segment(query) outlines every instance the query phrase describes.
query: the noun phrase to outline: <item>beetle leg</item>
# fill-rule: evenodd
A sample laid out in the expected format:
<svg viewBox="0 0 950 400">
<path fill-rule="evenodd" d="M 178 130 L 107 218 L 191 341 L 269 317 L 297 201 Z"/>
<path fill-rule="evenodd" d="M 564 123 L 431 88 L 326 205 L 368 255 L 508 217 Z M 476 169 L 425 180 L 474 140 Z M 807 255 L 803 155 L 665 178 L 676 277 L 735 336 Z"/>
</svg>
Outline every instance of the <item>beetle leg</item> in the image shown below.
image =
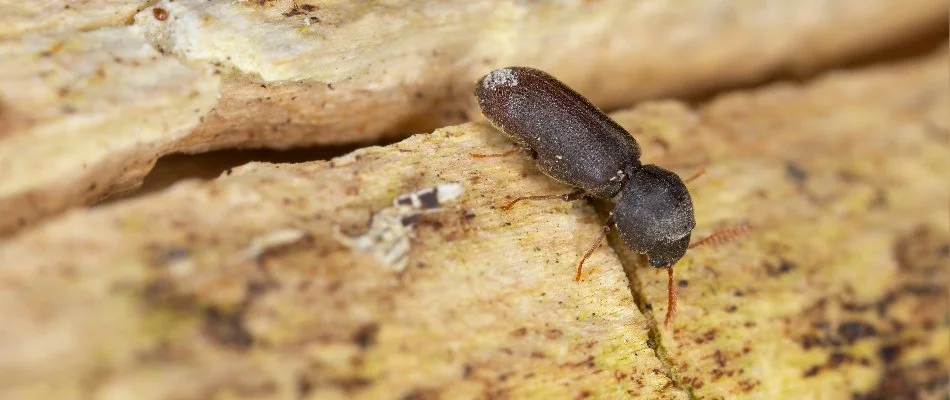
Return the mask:
<svg viewBox="0 0 950 400">
<path fill-rule="evenodd" d="M 505 157 L 509 156 L 518 152 L 522 150 L 521 148 L 516 148 L 511 150 L 500 153 L 470 153 L 470 156 L 474 158 L 486 158 Z"/>
<path fill-rule="evenodd" d="M 600 234 L 593 244 L 589 247 L 580 261 L 578 265 L 577 270 L 575 277 L 575 282 L 580 280 L 584 263 L 593 253 L 600 246 L 610 229 L 610 227 L 613 222 L 613 214 L 611 213 L 602 229 Z"/>
<path fill-rule="evenodd" d="M 586 192 L 582 189 L 578 189 L 569 193 L 563 194 L 542 195 L 526 196 L 518 197 L 509 202 L 502 207 L 503 210 L 509 210 L 517 203 L 524 200 L 538 200 L 561 199 L 565 201 L 572 201 L 580 199 L 586 196 Z"/>
</svg>

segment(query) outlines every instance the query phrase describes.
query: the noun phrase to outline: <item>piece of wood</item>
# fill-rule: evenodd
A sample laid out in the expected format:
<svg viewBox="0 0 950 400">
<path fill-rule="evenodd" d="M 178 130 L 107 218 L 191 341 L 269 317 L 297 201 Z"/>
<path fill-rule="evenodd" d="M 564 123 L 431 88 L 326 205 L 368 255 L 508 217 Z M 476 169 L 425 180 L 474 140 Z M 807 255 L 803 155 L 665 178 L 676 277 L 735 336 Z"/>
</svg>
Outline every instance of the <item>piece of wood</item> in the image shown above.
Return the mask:
<svg viewBox="0 0 950 400">
<path fill-rule="evenodd" d="M 119 26 L 127 24 L 137 12 L 148 5 L 148 0 L 56 0 L 34 1 L 0 0 L 0 39 L 8 39 L 41 32 L 72 32 Z"/>
<path fill-rule="evenodd" d="M 160 155 L 173 151 L 175 143 L 193 129 L 216 103 L 219 81 L 210 69 L 189 67 L 172 58 L 164 57 L 145 41 L 136 28 L 112 28 L 79 33 L 35 34 L 0 43 L 0 123 L 0 236 L 72 206 L 91 203 L 103 197 L 137 187 Z"/>
<path fill-rule="evenodd" d="M 805 73 L 902 40 L 919 32 L 946 27 L 948 1 L 915 0 L 898 4 L 888 0 L 800 1 L 793 2 L 769 0 L 712 2 L 610 1 L 511 2 L 498 0 L 421 2 L 410 0 L 389 1 L 385 7 L 375 3 L 279 1 L 209 2 L 202 0 L 163 0 L 137 14 L 134 20 L 157 47 L 186 60 L 218 66 L 223 74 L 222 100 L 197 131 L 180 144 L 183 151 L 195 152 L 224 147 L 264 147 L 283 148 L 305 144 L 326 144 L 370 141 L 408 132 L 420 132 L 481 117 L 471 95 L 476 79 L 494 68 L 513 65 L 533 66 L 553 74 L 606 110 L 625 106 L 649 97 L 689 94 L 750 82 L 785 71 Z M 157 19 L 154 10 L 161 10 L 169 17 Z"/>
<path fill-rule="evenodd" d="M 473 162 L 467 152 L 505 148 L 505 139 L 485 125 L 466 125 L 412 138 L 389 148 L 370 148 L 339 159 L 290 166 L 251 164 L 213 182 L 182 184 L 160 194 L 87 211 L 78 211 L 10 240 L 0 251 L 0 265 L 17 265 L 3 276 L 2 314 L 16 326 L 3 325 L 2 385 L 6 394 L 23 396 L 47 389 L 55 376 L 54 394 L 72 393 L 96 371 L 105 371 L 87 391 L 98 396 L 205 397 L 230 392 L 243 397 L 280 398 L 382 397 L 441 392 L 447 399 L 487 395 L 562 397 L 632 392 L 650 397 L 686 399 L 684 392 L 670 389 L 671 383 L 647 342 L 647 320 L 636 309 L 621 266 L 606 248 L 595 254 L 585 282 L 574 284 L 572 272 L 578 254 L 596 234 L 599 221 L 584 204 L 554 203 L 499 212 L 494 204 L 518 193 L 564 190 L 540 176 L 523 157 Z M 384 208 L 397 195 L 442 182 L 461 182 L 466 190 L 462 200 L 420 220 L 407 271 L 398 274 L 368 255 L 353 253 L 332 234 L 337 229 L 352 236 L 365 230 L 370 214 Z M 262 247 L 275 232 L 300 231 L 299 239 Z M 168 385 L 183 373 L 187 380 Z M 35 332 L 49 332 L 56 337 L 37 336 Z M 503 189 L 499 180 L 513 183 Z"/>
<path fill-rule="evenodd" d="M 412 137 L 395 145 L 363 149 L 331 161 L 288 165 L 250 164 L 210 182 L 185 182 L 160 193 L 89 210 L 76 210 L 0 243 L 0 398 L 207 398 L 229 396 L 248 398 L 508 397 L 517 398 L 614 397 L 705 398 L 837 398 L 894 391 L 940 391 L 947 375 L 946 319 L 948 214 L 947 160 L 950 96 L 946 89 L 946 52 L 925 59 L 892 67 L 832 75 L 804 86 L 782 85 L 724 96 L 694 111 L 677 102 L 648 103 L 613 116 L 641 141 L 645 162 L 657 162 L 685 175 L 706 164 L 707 174 L 691 184 L 701 234 L 748 221 L 756 231 L 735 243 L 691 250 L 675 270 L 680 283 L 680 312 L 668 331 L 657 326 L 650 311 L 664 312 L 665 278 L 615 244 L 595 251 L 579 284 L 572 281 L 576 261 L 601 228 L 595 211 L 583 202 L 532 202 L 503 213 L 498 206 L 517 195 L 568 191 L 539 173 L 526 157 L 475 159 L 469 153 L 501 153 L 513 145 L 486 124 L 466 124 Z M 373 214 L 387 208 L 396 196 L 448 181 L 464 184 L 463 197 L 418 220 L 406 270 L 397 273 L 368 253 L 353 251 L 339 236 L 365 233 Z"/>
<path fill-rule="evenodd" d="M 151 1 L 57 1 L 0 3 L 0 178 L 0 237 L 74 206 L 82 206 L 136 187 L 159 155 L 242 147 L 290 148 L 295 146 L 376 142 L 480 117 L 471 94 L 474 81 L 489 69 L 514 63 L 544 68 L 605 108 L 621 107 L 646 97 L 688 93 L 753 81 L 787 70 L 810 71 L 945 25 L 947 1 L 914 0 L 898 4 L 887 0 L 693 2 L 576 1 L 549 3 L 456 0 L 448 2 L 389 1 L 385 3 L 273 1 L 211 2 L 202 0 Z"/>
<path fill-rule="evenodd" d="M 780 84 L 749 93 L 729 94 L 701 107 L 695 114 L 695 124 L 676 128 L 678 139 L 669 141 L 671 158 L 704 158 L 707 173 L 691 184 L 698 225 L 694 241 L 719 229 L 749 223 L 753 232 L 729 244 L 693 248 L 676 268 L 679 289 L 678 318 L 661 332 L 663 351 L 678 372 L 678 379 L 699 398 L 946 398 L 950 365 L 950 326 L 947 319 L 950 287 L 950 188 L 946 181 L 950 168 L 950 98 L 946 51 L 928 60 L 854 74 L 835 73 L 802 87 Z M 666 274 L 637 272 L 645 298 L 658 316 L 666 312 Z"/>
</svg>

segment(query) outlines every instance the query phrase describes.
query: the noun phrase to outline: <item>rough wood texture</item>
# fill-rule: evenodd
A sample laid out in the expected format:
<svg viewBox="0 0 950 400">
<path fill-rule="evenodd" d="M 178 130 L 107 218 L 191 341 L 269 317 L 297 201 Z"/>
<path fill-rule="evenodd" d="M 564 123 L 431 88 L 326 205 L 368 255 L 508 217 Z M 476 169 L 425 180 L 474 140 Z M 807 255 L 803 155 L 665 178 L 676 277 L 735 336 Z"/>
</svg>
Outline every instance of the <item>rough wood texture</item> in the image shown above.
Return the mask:
<svg viewBox="0 0 950 400">
<path fill-rule="evenodd" d="M 709 2 L 704 0 L 671 2 L 659 0 L 529 2 L 482 0 L 368 2 L 269 1 L 209 2 L 202 0 L 164 0 L 136 15 L 135 24 L 142 26 L 156 46 L 185 60 L 215 64 L 225 73 L 221 101 L 203 125 L 180 145 L 185 152 L 236 146 L 290 147 L 306 143 L 322 144 L 374 140 L 386 135 L 427 130 L 480 117 L 471 94 L 476 79 L 493 68 L 511 65 L 533 66 L 552 73 L 606 109 L 629 106 L 635 100 L 662 95 L 681 94 L 757 80 L 766 75 L 789 71 L 806 72 L 901 39 L 914 32 L 946 25 L 948 1 L 916 0 L 897 3 L 887 0 L 794 1 L 770 0 Z M 163 19 L 156 18 L 155 10 L 162 10 Z"/>
<path fill-rule="evenodd" d="M 0 43 L 0 178 L 0 236 L 48 215 L 138 186 L 159 156 L 174 150 L 174 144 L 191 131 L 216 102 L 219 81 L 210 70 L 188 67 L 173 58 L 163 57 L 138 34 L 136 28 L 110 28 L 81 33 L 35 34 Z"/>
<path fill-rule="evenodd" d="M 485 126 L 467 125 L 415 137 L 390 148 L 369 148 L 333 161 L 288 166 L 252 164 L 214 182 L 183 184 L 159 195 L 69 215 L 9 241 L 0 252 L 0 265 L 17 265 L 2 276 L 2 386 L 7 396 L 34 396 L 46 389 L 54 398 L 77 392 L 140 398 L 203 398 L 230 393 L 244 397 L 275 398 L 396 397 L 437 392 L 448 398 L 506 394 L 515 397 L 570 397 L 586 392 L 601 395 L 630 391 L 650 397 L 686 399 L 684 392 L 669 389 L 671 383 L 647 342 L 647 320 L 637 310 L 619 262 L 601 250 L 584 283 L 573 284 L 571 272 L 577 254 L 595 237 L 598 221 L 592 210 L 580 204 L 557 204 L 500 214 L 492 205 L 504 193 L 563 190 L 540 176 L 521 157 L 472 163 L 466 152 L 506 147 L 504 139 Z M 350 253 L 332 234 L 336 226 L 352 235 L 364 229 L 369 216 L 399 194 L 441 182 L 462 182 L 467 190 L 462 202 L 421 220 L 407 272 L 396 274 L 366 255 Z M 303 231 L 303 238 L 249 257 L 247 249 L 274 233 L 289 229 Z M 503 192 L 497 190 L 499 180 L 517 182 Z"/>
<path fill-rule="evenodd" d="M 606 108 L 624 106 L 644 97 L 695 91 L 755 80 L 784 70 L 811 70 L 896 41 L 920 31 L 945 25 L 947 1 L 915 0 L 897 3 L 885 0 L 798 1 L 770 0 L 711 2 L 700 0 L 672 3 L 658 0 L 585 2 L 438 1 L 340 2 L 175 0 L 177 1 L 85 1 L 0 2 L 0 145 L 0 237 L 71 206 L 85 205 L 137 185 L 156 157 L 164 154 L 234 147 L 288 147 L 312 144 L 355 143 L 422 131 L 477 117 L 471 91 L 474 79 L 491 68 L 515 63 L 545 68 Z M 140 33 L 144 33 L 154 50 L 144 46 Z M 220 88 L 210 71 L 223 75 Z M 102 28 L 130 23 L 132 27 Z"/>
<path fill-rule="evenodd" d="M 599 217 L 586 203 L 535 202 L 504 212 L 494 207 L 514 195 L 568 191 L 540 174 L 524 156 L 472 160 L 470 152 L 502 152 L 512 145 L 485 124 L 467 124 L 417 136 L 391 146 L 364 149 L 331 161 L 290 165 L 250 164 L 211 182 L 186 182 L 159 194 L 89 210 L 78 210 L 21 233 L 0 247 L 0 365 L 0 394 L 12 398 L 204 398 L 234 396 L 245 398 L 507 397 L 518 398 L 614 397 L 629 393 L 647 398 L 805 398 L 880 397 L 946 390 L 948 365 L 947 274 L 950 188 L 946 186 L 950 99 L 946 71 L 948 56 L 944 53 L 906 65 L 828 77 L 804 86 L 781 85 L 723 97 L 695 111 L 675 102 L 651 103 L 615 115 L 642 143 L 646 158 L 686 174 L 708 162 L 708 173 L 692 184 L 700 233 L 748 221 L 757 231 L 733 244 L 692 250 L 678 266 L 681 311 L 669 330 L 656 327 L 650 311 L 664 312 L 665 284 L 640 260 L 604 246 L 595 253 L 581 283 L 572 283 L 574 263 L 599 230 Z M 370 214 L 386 207 L 397 195 L 442 182 L 463 182 L 466 193 L 442 212 L 422 217 L 412 245 L 409 268 L 400 274 L 385 268 L 369 255 L 349 251 L 332 232 L 354 235 L 365 229 Z"/>
<path fill-rule="evenodd" d="M 950 88 L 946 52 L 925 62 L 857 74 L 835 74 L 803 87 L 779 84 L 750 94 L 742 93 L 724 96 L 698 110 L 693 119 L 666 118 L 673 158 L 707 158 L 710 164 L 705 175 L 693 185 L 699 236 L 747 221 L 756 229 L 750 237 L 716 248 L 693 249 L 677 268 L 681 298 L 677 320 L 662 332 L 662 345 L 684 385 L 691 386 L 698 397 L 712 399 L 748 395 L 763 398 L 916 398 L 912 394 L 930 393 L 935 398 L 946 398 L 950 365 L 950 211 L 950 186 L 946 185 L 950 170 Z M 647 299 L 659 315 L 665 312 L 665 275 L 638 274 Z"/>
<path fill-rule="evenodd" d="M 6 39 L 38 32 L 64 32 L 86 30 L 124 25 L 132 19 L 135 13 L 148 5 L 148 0 L 52 0 L 36 1 L 0 0 L 0 39 Z"/>
</svg>

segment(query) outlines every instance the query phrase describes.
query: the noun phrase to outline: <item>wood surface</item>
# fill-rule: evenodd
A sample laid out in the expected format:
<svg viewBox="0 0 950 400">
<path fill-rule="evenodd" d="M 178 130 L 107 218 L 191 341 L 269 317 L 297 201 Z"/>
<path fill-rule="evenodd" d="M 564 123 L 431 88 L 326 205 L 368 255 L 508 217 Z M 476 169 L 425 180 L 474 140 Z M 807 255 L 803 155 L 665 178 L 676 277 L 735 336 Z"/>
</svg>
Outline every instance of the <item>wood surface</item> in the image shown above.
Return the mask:
<svg viewBox="0 0 950 400">
<path fill-rule="evenodd" d="M 644 98 L 702 93 L 782 75 L 809 73 L 947 26 L 947 1 L 915 0 L 898 3 L 886 0 L 790 1 L 783 0 L 666 2 L 661 0 L 528 2 L 494 1 L 238 1 L 170 0 L 154 1 L 93 0 L 0 1 L 0 237 L 73 207 L 88 205 L 103 198 L 114 197 L 137 186 L 159 156 L 180 152 L 195 153 L 214 149 L 260 147 L 281 148 L 388 141 L 481 117 L 471 96 L 474 80 L 494 67 L 525 64 L 549 71 L 606 109 L 625 108 Z"/>
<path fill-rule="evenodd" d="M 950 354 L 948 303 L 950 128 L 947 52 L 943 50 L 924 58 L 848 72 L 831 73 L 803 84 L 780 84 L 725 94 L 695 108 L 677 101 L 648 102 L 611 115 L 641 142 L 645 162 L 661 164 L 686 177 L 704 167 L 707 173 L 690 184 L 697 215 L 697 238 L 725 227 L 748 224 L 755 230 L 727 244 L 692 249 L 676 267 L 680 311 L 668 328 L 657 323 L 666 308 L 665 277 L 615 241 L 594 253 L 580 283 L 572 281 L 575 263 L 597 234 L 603 217 L 587 202 L 530 202 L 504 212 L 499 206 L 514 196 L 570 191 L 539 173 L 525 155 L 476 160 L 470 153 L 501 153 L 513 145 L 485 123 L 468 123 L 413 136 L 390 146 L 365 148 L 332 160 L 293 164 L 250 163 L 211 181 L 187 181 L 155 194 L 88 209 L 76 209 L 7 238 L 0 246 L 0 398 L 179 398 L 760 398 L 764 399 L 917 398 L 946 396 Z M 423 215 L 415 227 L 407 268 L 398 273 L 368 253 L 354 250 L 338 235 L 357 236 L 399 195 L 451 181 L 463 184 L 465 194 L 439 212 Z"/>
</svg>

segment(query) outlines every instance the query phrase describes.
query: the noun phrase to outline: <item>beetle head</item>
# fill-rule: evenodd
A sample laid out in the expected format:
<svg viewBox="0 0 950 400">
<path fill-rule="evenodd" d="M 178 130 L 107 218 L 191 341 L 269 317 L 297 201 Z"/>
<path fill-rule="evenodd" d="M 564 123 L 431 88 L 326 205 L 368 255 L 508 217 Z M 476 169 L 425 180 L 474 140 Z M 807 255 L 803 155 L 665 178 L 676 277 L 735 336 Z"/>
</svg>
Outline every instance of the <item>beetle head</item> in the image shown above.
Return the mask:
<svg viewBox="0 0 950 400">
<path fill-rule="evenodd" d="M 647 255 L 652 266 L 656 268 L 668 268 L 677 262 L 685 253 L 689 245 L 691 231 L 695 226 L 695 221 L 691 198 L 683 181 L 674 173 L 653 165 L 645 165 L 632 174 L 618 196 L 613 217 L 620 236 L 627 245 L 633 250 Z"/>
</svg>

